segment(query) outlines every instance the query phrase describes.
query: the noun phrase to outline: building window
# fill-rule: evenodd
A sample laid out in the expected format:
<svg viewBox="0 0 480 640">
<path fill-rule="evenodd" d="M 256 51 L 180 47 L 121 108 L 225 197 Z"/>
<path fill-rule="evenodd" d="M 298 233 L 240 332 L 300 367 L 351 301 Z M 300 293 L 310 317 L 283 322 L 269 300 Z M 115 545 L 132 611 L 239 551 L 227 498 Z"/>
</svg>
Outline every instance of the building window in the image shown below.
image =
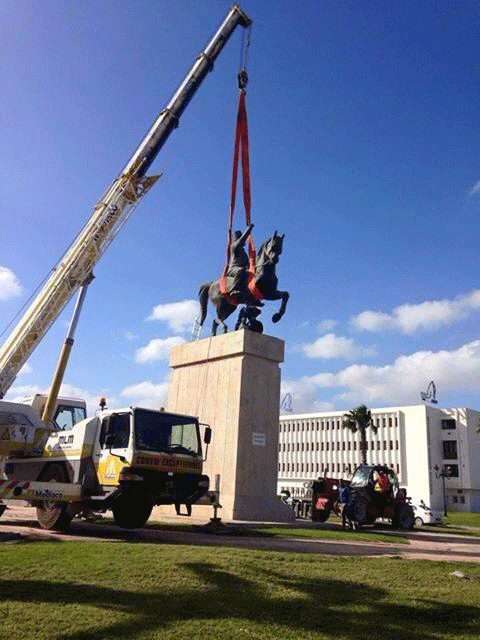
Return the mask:
<svg viewBox="0 0 480 640">
<path fill-rule="evenodd" d="M 386 450 L 387 450 L 387 442 L 388 441 L 384 440 L 383 445 L 383 449 Z"/>
<path fill-rule="evenodd" d="M 449 430 L 456 429 L 456 420 L 454 419 L 442 419 L 441 422 L 441 426 L 442 430 Z"/>
<path fill-rule="evenodd" d="M 375 450 L 375 442 L 373 441 L 371 441 L 371 449 L 374 450 Z"/>
<path fill-rule="evenodd" d="M 453 460 L 458 458 L 457 451 L 457 444 L 456 440 L 443 440 L 443 458 L 449 460 Z"/>
<path fill-rule="evenodd" d="M 458 478 L 459 476 L 459 468 L 457 464 L 451 464 L 449 465 L 445 465 L 445 473 L 447 477 L 451 477 Z"/>
<path fill-rule="evenodd" d="M 394 446 L 393 445 L 393 440 L 390 440 L 390 450 L 393 450 Z"/>
<path fill-rule="evenodd" d="M 465 504 L 465 498 L 464 496 L 460 496 L 459 498 L 459 502 L 462 504 Z"/>
<path fill-rule="evenodd" d="M 458 503 L 458 497 L 456 496 L 452 496 L 453 503 Z"/>
</svg>

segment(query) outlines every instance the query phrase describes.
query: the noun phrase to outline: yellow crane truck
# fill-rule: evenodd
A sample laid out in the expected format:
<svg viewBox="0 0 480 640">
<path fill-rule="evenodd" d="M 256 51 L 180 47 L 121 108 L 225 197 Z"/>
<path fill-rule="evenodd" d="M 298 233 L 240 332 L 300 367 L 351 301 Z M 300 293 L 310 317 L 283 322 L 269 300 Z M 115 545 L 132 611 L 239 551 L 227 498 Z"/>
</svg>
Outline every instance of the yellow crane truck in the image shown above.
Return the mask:
<svg viewBox="0 0 480 640">
<path fill-rule="evenodd" d="M 36 506 L 38 521 L 45 529 L 66 529 L 74 515 L 112 511 L 116 523 L 123 528 L 141 527 L 147 520 L 154 505 L 163 504 L 193 503 L 208 492 L 209 478 L 202 474 L 203 453 L 200 426 L 196 417 L 134 407 L 112 410 L 101 408 L 94 417 L 86 418 L 84 402 L 59 399 L 58 393 L 73 342 L 73 336 L 88 285 L 93 280 L 93 269 L 105 250 L 143 197 L 159 177 L 145 174 L 171 133 L 178 125 L 181 115 L 236 27 L 250 27 L 251 21 L 239 7 L 234 4 L 206 47 L 198 56 L 167 105 L 160 113 L 128 162 L 101 197 L 85 225 L 51 273 L 0 350 L 0 399 L 4 397 L 19 371 L 76 291 L 78 296 L 72 319 L 47 398 L 37 398 L 31 405 L 0 400 L 0 515 L 5 511 L 5 500 L 25 500 Z M 204 426 L 203 440 L 208 446 L 211 436 L 211 428 Z"/>
</svg>

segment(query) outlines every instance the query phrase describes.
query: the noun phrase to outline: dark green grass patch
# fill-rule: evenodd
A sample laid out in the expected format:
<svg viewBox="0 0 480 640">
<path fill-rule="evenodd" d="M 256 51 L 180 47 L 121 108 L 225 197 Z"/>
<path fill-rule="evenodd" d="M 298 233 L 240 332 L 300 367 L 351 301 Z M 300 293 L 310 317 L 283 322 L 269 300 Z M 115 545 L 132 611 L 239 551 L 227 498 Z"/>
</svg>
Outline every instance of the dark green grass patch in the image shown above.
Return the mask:
<svg viewBox="0 0 480 640">
<path fill-rule="evenodd" d="M 0 639 L 5 640 L 137 640 L 227 640 L 241 638 L 264 640 L 371 640 L 377 638 L 388 640 L 477 640 L 480 635 L 480 566 L 396 559 L 327 557 L 308 554 L 287 554 L 230 549 L 117 542 L 75 542 L 39 542 L 0 546 Z M 468 577 L 462 579 L 448 575 L 457 568 Z"/>
<path fill-rule="evenodd" d="M 310 522 L 302 522 L 297 524 L 279 525 L 244 524 L 238 525 L 232 525 L 236 535 L 255 537 L 286 538 L 294 539 L 345 540 L 375 542 L 386 542 L 396 544 L 407 543 L 407 539 L 399 533 L 392 532 L 391 527 L 386 526 L 385 529 L 369 527 L 359 531 L 344 531 L 341 527 L 339 522 L 318 525 Z M 193 531 L 193 526 L 188 524 L 164 523 L 152 521 L 147 523 L 146 528 L 169 531 Z"/>
</svg>

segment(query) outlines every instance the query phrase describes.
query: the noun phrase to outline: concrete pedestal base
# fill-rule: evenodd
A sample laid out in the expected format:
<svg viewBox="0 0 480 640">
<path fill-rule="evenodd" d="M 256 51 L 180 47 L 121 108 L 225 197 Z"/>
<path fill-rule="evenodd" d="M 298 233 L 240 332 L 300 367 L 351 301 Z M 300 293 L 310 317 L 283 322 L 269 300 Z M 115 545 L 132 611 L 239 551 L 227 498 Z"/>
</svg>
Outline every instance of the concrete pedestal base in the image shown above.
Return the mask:
<svg viewBox="0 0 480 640">
<path fill-rule="evenodd" d="M 172 369 L 166 408 L 170 411 L 199 416 L 199 421 L 212 426 L 213 436 L 204 470 L 210 476 L 212 489 L 216 474 L 220 474 L 221 509 L 219 513 L 222 519 L 279 522 L 293 522 L 293 511 L 277 498 L 278 431 L 279 426 L 280 378 L 279 363 L 283 361 L 284 343 L 278 339 L 246 330 L 241 330 L 173 347 L 170 353 L 170 365 Z"/>
</svg>

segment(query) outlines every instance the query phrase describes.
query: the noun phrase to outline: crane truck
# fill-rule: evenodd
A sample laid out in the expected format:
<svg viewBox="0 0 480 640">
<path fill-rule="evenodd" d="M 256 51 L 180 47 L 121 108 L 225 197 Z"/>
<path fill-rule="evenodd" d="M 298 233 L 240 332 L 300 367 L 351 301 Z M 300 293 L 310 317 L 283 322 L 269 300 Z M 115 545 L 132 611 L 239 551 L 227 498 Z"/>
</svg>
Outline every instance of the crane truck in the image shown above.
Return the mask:
<svg viewBox="0 0 480 640">
<path fill-rule="evenodd" d="M 5 509 L 5 500 L 25 500 L 37 507 L 37 520 L 43 529 L 66 529 L 75 515 L 103 513 L 111 509 L 116 524 L 125 528 L 141 527 L 147 521 L 154 505 L 163 504 L 194 503 L 207 493 L 210 479 L 202 473 L 203 461 L 201 426 L 195 417 L 136 407 L 111 410 L 103 405 L 93 418 L 86 418 L 84 403 L 59 399 L 58 393 L 73 342 L 73 335 L 87 287 L 93 278 L 93 268 L 141 199 L 155 183 L 160 176 L 147 176 L 146 172 L 172 131 L 177 127 L 181 115 L 237 26 L 248 28 L 252 20 L 235 4 L 230 10 L 206 47 L 198 56 L 166 107 L 161 111 L 129 161 L 100 198 L 85 225 L 52 272 L 0 350 L 0 516 Z M 20 370 L 76 291 L 78 299 L 47 398 L 35 397 L 31 404 L 8 402 L 2 399 Z M 211 438 L 211 428 L 205 424 L 203 440 L 207 448 Z M 58 418 L 68 414 L 68 421 Z"/>
</svg>

